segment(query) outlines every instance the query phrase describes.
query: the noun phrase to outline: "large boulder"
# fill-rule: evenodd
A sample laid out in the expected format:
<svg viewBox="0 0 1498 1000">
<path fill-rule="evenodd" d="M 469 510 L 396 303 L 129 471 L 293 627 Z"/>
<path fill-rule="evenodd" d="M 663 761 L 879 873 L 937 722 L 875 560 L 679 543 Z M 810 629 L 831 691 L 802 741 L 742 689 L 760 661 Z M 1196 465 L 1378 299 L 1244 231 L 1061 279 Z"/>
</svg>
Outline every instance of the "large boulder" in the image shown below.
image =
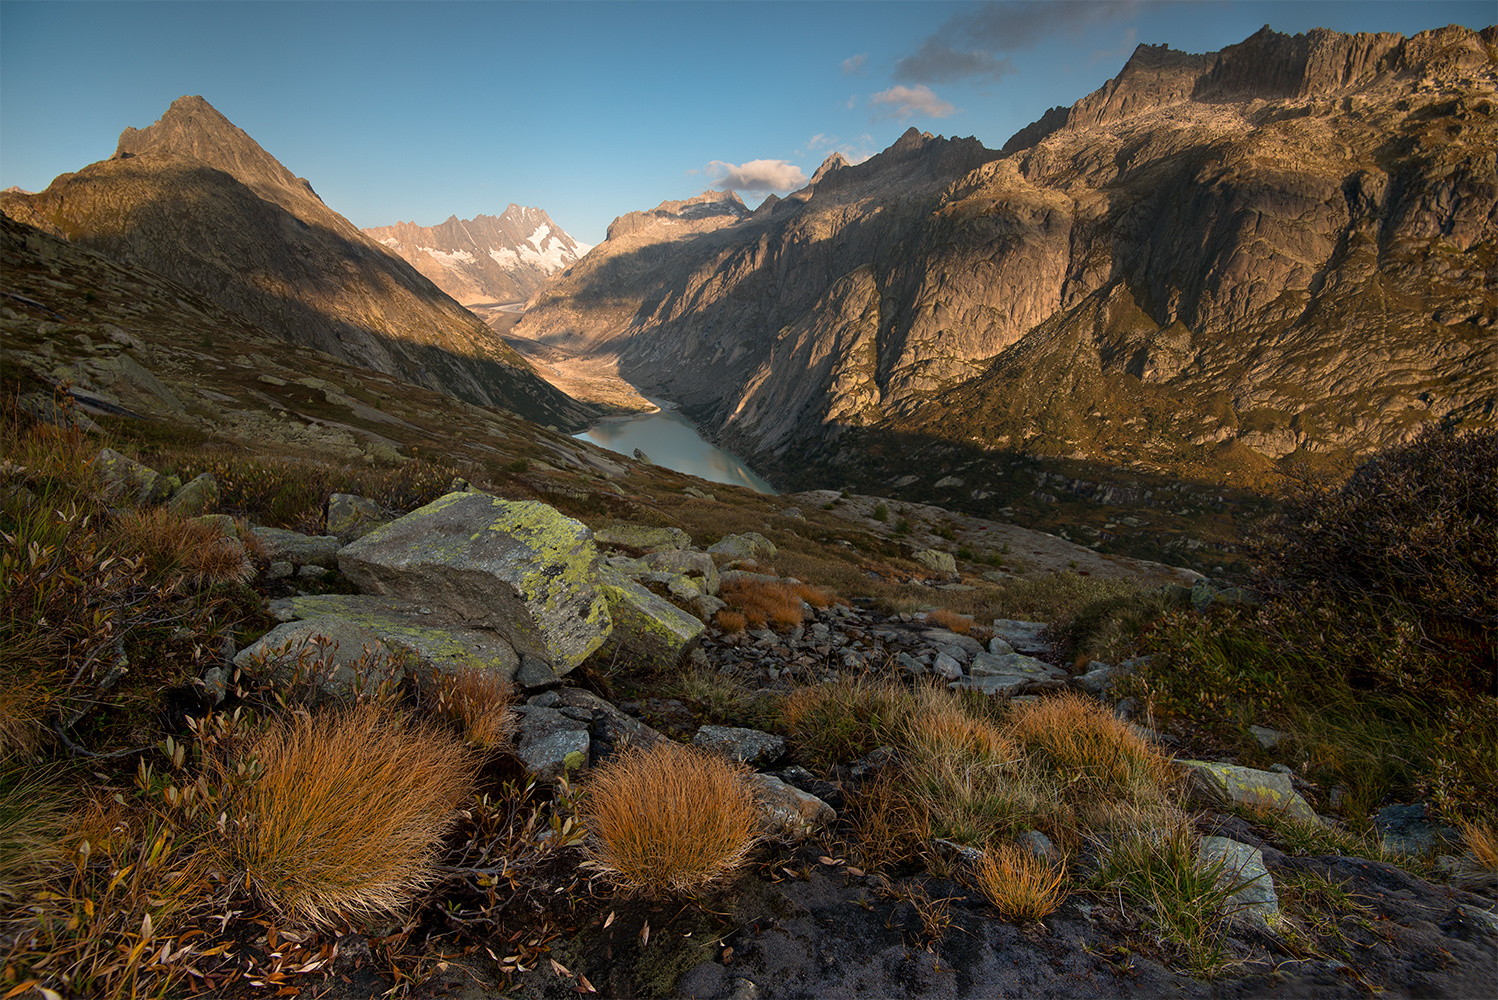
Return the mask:
<svg viewBox="0 0 1498 1000">
<path fill-rule="evenodd" d="M 668 550 L 649 554 L 643 561 L 652 570 L 679 574 L 691 578 L 700 578 L 703 582 L 698 585 L 700 592 L 715 596 L 719 593 L 720 582 L 719 571 L 711 555 L 697 551 Z"/>
<path fill-rule="evenodd" d="M 1206 805 L 1237 805 L 1255 809 L 1281 812 L 1294 819 L 1320 825 L 1320 818 L 1307 802 L 1295 791 L 1288 775 L 1222 763 L 1180 759 L 1179 764 L 1187 769 L 1188 790 L 1192 798 Z"/>
<path fill-rule="evenodd" d="M 754 531 L 742 534 L 729 534 L 707 548 L 707 553 L 720 557 L 725 561 L 768 558 L 773 557 L 777 551 L 776 546 L 762 535 Z"/>
<path fill-rule="evenodd" d="M 659 668 L 674 667 L 695 647 L 704 629 L 703 622 L 634 581 L 604 566 L 598 576 L 598 586 L 606 601 L 613 624 L 613 631 L 601 646 L 599 657 L 607 660 Z"/>
<path fill-rule="evenodd" d="M 270 611 L 278 620 L 289 621 L 334 617 L 366 629 L 390 648 L 407 654 L 412 672 L 423 682 L 429 682 L 438 674 L 477 671 L 496 675 L 503 680 L 514 680 L 519 664 L 519 657 L 504 637 L 490 630 L 474 629 L 445 617 L 429 606 L 416 602 L 377 596 L 328 594 L 298 596 L 270 602 Z"/>
<path fill-rule="evenodd" d="M 329 496 L 326 511 L 326 530 L 329 535 L 336 536 L 341 544 L 347 544 L 367 534 L 375 528 L 390 521 L 382 507 L 375 501 L 358 495 L 334 493 Z"/>
<path fill-rule="evenodd" d="M 94 468 L 104 486 L 105 495 L 116 502 L 129 505 L 148 505 L 162 502 L 171 494 L 172 488 L 168 480 L 155 470 L 109 448 L 103 448 L 98 454 L 94 463 Z"/>
<path fill-rule="evenodd" d="M 593 582 L 598 570 L 598 554 L 588 527 L 537 501 L 511 502 L 482 493 L 452 493 L 371 532 L 338 552 L 338 567 L 362 592 L 416 600 L 440 609 L 472 627 L 492 630 L 504 636 L 517 653 L 535 656 L 549 662 L 559 675 L 570 671 L 603 644 L 611 629 L 611 617 L 605 596 Z"/>
<path fill-rule="evenodd" d="M 248 674 L 267 680 L 315 703 L 329 700 L 348 702 L 361 693 L 371 693 L 383 683 L 398 683 L 404 675 L 404 657 L 385 644 L 377 633 L 336 616 L 324 616 L 281 624 L 235 655 L 233 663 Z"/>
</svg>

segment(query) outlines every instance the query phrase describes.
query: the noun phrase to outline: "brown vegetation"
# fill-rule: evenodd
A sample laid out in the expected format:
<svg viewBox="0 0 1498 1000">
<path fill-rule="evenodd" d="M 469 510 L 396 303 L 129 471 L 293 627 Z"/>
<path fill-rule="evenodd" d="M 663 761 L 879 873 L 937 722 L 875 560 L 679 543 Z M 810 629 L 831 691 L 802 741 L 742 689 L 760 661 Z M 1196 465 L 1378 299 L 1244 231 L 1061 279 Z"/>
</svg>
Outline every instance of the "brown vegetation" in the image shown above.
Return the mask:
<svg viewBox="0 0 1498 1000">
<path fill-rule="evenodd" d="M 1049 865 L 1037 858 L 1028 850 L 1012 844 L 1002 844 L 984 851 L 982 861 L 973 868 L 972 877 L 977 887 L 1004 917 L 1015 920 L 1038 921 L 1059 907 L 1066 895 L 1063 884 L 1067 876 L 1064 867 Z"/>
<path fill-rule="evenodd" d="M 742 770 L 715 756 L 674 743 L 663 743 L 646 750 L 630 750 L 599 768 L 590 779 L 583 820 L 593 838 L 590 845 L 591 865 L 619 886 L 649 894 L 692 894 L 727 877 L 743 864 L 757 839 L 759 812 Z"/>
</svg>

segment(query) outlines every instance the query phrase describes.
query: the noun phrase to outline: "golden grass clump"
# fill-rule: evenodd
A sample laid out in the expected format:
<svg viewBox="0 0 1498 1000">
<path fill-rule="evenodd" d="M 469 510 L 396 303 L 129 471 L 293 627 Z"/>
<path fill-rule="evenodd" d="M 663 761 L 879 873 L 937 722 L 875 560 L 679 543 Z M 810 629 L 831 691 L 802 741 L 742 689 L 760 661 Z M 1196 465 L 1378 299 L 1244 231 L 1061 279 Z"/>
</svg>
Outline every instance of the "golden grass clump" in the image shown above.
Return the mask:
<svg viewBox="0 0 1498 1000">
<path fill-rule="evenodd" d="M 1457 822 L 1466 846 L 1466 852 L 1459 862 L 1458 883 L 1468 888 L 1479 888 L 1487 886 L 1498 886 L 1498 828 L 1489 823 L 1459 818 Z"/>
<path fill-rule="evenodd" d="M 1050 866 L 1019 845 L 1003 844 L 984 851 L 982 861 L 975 866 L 971 874 L 976 886 L 1005 918 L 1026 921 L 1038 921 L 1059 907 L 1066 895 L 1062 886 L 1065 879 L 1064 866 Z"/>
<path fill-rule="evenodd" d="M 395 912 L 432 880 L 431 858 L 459 803 L 470 793 L 475 762 L 462 743 L 440 730 L 408 722 L 373 704 L 312 717 L 304 713 L 250 741 L 249 751 L 260 771 L 247 791 L 238 823 L 232 829 L 230 850 L 245 872 L 247 886 L 256 896 L 277 909 L 315 923 L 328 923 L 336 913 Z"/>
<path fill-rule="evenodd" d="M 466 668 L 437 676 L 435 690 L 434 713 L 461 732 L 466 743 L 485 749 L 496 749 L 508 743 L 517 727 L 519 719 L 513 709 L 516 698 L 513 684 L 491 670 Z"/>
<path fill-rule="evenodd" d="M 985 766 L 999 766 L 1016 761 L 1020 755 L 1016 745 L 993 721 L 972 715 L 967 711 L 959 694 L 937 685 L 918 685 L 913 692 L 908 708 L 899 719 L 900 741 L 916 762 L 959 758 Z"/>
<path fill-rule="evenodd" d="M 926 622 L 939 626 L 957 634 L 966 635 L 973 629 L 975 623 L 973 618 L 944 608 L 939 608 L 927 613 Z"/>
<path fill-rule="evenodd" d="M 759 809 L 742 770 L 722 758 L 666 741 L 648 749 L 628 751 L 597 769 L 589 783 L 584 818 L 591 835 L 590 864 L 619 886 L 652 895 L 693 893 L 725 878 L 742 865 L 758 839 Z"/>
<path fill-rule="evenodd" d="M 748 623 L 747 617 L 742 613 L 724 610 L 719 612 L 716 617 L 716 624 L 721 631 L 731 634 L 743 631 Z"/>
<path fill-rule="evenodd" d="M 735 580 L 723 585 L 719 597 L 744 617 L 747 624 L 756 627 L 770 626 L 783 630 L 793 628 L 804 620 L 803 602 L 815 608 L 824 608 L 838 602 L 833 592 L 806 584 L 758 580 Z"/>
<path fill-rule="evenodd" d="M 120 550 L 124 555 L 141 558 L 145 569 L 154 577 L 172 583 L 184 581 L 195 587 L 225 583 L 244 583 L 253 578 L 254 568 L 238 538 L 221 530 L 217 525 L 193 520 L 164 508 L 128 510 L 114 520 L 113 533 Z"/>
<path fill-rule="evenodd" d="M 1168 759 L 1153 748 L 1129 724 L 1120 720 L 1097 701 L 1069 692 L 1014 708 L 1009 721 L 1009 734 L 1032 758 L 1036 757 L 1069 782 L 1079 783 L 1106 794 L 1121 794 L 1131 799 L 1163 789 L 1173 779 Z"/>
</svg>

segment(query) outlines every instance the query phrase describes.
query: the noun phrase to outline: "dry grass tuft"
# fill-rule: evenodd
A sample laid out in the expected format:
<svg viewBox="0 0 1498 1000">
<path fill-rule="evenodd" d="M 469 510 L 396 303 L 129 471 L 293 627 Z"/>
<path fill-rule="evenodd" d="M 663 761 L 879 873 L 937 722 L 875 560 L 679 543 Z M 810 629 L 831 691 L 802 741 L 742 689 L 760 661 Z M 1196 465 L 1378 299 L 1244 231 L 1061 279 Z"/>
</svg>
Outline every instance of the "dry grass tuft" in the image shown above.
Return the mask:
<svg viewBox="0 0 1498 1000">
<path fill-rule="evenodd" d="M 780 707 L 781 720 L 794 746 L 813 766 L 825 768 L 861 757 L 888 741 L 908 695 L 890 683 L 844 677 L 832 683 L 797 688 L 786 697 Z"/>
<path fill-rule="evenodd" d="M 717 627 L 723 632 L 730 634 L 743 631 L 748 623 L 747 617 L 742 613 L 724 610 L 717 613 L 716 620 Z"/>
<path fill-rule="evenodd" d="M 172 583 L 185 582 L 195 587 L 226 583 L 244 583 L 253 578 L 254 568 L 237 538 L 227 534 L 214 525 L 193 521 L 165 508 L 128 510 L 114 520 L 113 536 L 121 552 L 128 556 L 141 558 L 145 569 L 154 577 Z"/>
<path fill-rule="evenodd" d="M 1459 818 L 1458 822 L 1467 850 L 1460 863 L 1458 874 L 1458 883 L 1468 888 L 1498 885 L 1498 828 L 1491 824 Z"/>
<path fill-rule="evenodd" d="M 745 618 L 746 624 L 756 627 L 770 626 L 782 630 L 793 628 L 804 620 L 804 604 L 817 608 L 828 607 L 837 602 L 837 597 L 830 591 L 805 584 L 794 584 L 781 581 L 737 580 L 723 585 L 719 597 Z"/>
<path fill-rule="evenodd" d="M 439 730 L 408 723 L 371 704 L 313 717 L 304 714 L 253 739 L 249 747 L 259 769 L 231 835 L 231 853 L 245 871 L 248 889 L 272 907 L 316 923 L 328 923 L 337 912 L 374 913 L 397 911 L 432 880 L 431 858 L 459 802 L 470 792 L 474 761 L 461 743 Z"/>
<path fill-rule="evenodd" d="M 436 681 L 434 713 L 462 733 L 465 741 L 474 746 L 490 750 L 504 746 L 509 742 L 518 725 L 518 718 L 512 709 L 516 698 L 513 684 L 492 671 L 478 668 L 469 668 L 439 675 Z"/>
<path fill-rule="evenodd" d="M 1062 887 L 1065 877 L 1064 867 L 1048 865 L 1025 849 L 1013 844 L 1004 844 L 985 851 L 982 861 L 974 868 L 972 875 L 977 887 L 1004 917 L 1024 921 L 1038 921 L 1059 907 L 1066 894 Z"/>
<path fill-rule="evenodd" d="M 620 886 L 650 894 L 691 894 L 725 878 L 743 864 L 758 838 L 759 809 L 741 770 L 721 758 L 670 742 L 643 750 L 628 751 L 594 772 L 583 816 L 592 835 L 591 864 Z"/>
<path fill-rule="evenodd" d="M 973 618 L 944 608 L 939 608 L 927 613 L 927 622 L 937 625 L 957 634 L 966 635 L 973 629 L 975 623 Z"/>
<path fill-rule="evenodd" d="M 1018 748 L 999 727 L 988 719 L 976 717 L 967 711 L 959 694 L 937 685 L 927 684 L 914 688 L 908 710 L 900 717 L 899 730 L 901 742 L 916 764 L 962 759 L 983 766 L 999 766 L 1015 762 L 1019 756 Z"/>
<path fill-rule="evenodd" d="M 1173 780 L 1168 759 L 1150 746 L 1146 740 L 1097 701 L 1069 692 L 1015 708 L 1009 720 L 1009 733 L 1032 758 L 1036 758 L 1069 781 L 1108 795 L 1122 795 L 1131 800 L 1164 789 Z"/>
<path fill-rule="evenodd" d="M 10 906 L 19 902 L 44 883 L 46 862 L 55 862 L 62 854 L 61 845 L 65 828 L 65 817 L 55 789 L 22 772 L 8 769 L 0 772 L 0 905 Z"/>
</svg>

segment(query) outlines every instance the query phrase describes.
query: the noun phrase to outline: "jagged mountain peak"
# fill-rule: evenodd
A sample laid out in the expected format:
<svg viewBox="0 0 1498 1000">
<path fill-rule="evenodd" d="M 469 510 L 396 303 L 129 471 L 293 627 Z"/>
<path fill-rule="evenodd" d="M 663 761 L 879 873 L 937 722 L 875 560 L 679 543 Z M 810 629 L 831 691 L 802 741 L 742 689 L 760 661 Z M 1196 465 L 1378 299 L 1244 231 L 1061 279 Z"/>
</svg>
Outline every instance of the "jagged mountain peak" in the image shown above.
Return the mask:
<svg viewBox="0 0 1498 1000">
<path fill-rule="evenodd" d="M 406 222 L 363 230 L 365 234 L 400 256 L 455 299 L 469 305 L 523 301 L 531 296 L 554 275 L 563 270 L 592 249 L 558 227 L 545 210 L 510 203 L 500 216 L 480 214 L 464 221 L 453 214 L 437 226 L 425 227 Z"/>
<path fill-rule="evenodd" d="M 190 158 L 227 172 L 261 196 L 275 202 L 295 214 L 307 211 L 311 201 L 321 208 L 323 204 L 306 180 L 295 175 L 200 95 L 185 95 L 174 100 L 166 112 L 153 124 L 144 128 L 126 127 L 120 134 L 114 159 L 122 159 L 151 154 Z"/>
<path fill-rule="evenodd" d="M 820 182 L 825 176 L 834 171 L 851 165 L 845 156 L 839 151 L 835 151 L 826 158 L 814 174 L 810 182 L 813 186 Z"/>
</svg>

